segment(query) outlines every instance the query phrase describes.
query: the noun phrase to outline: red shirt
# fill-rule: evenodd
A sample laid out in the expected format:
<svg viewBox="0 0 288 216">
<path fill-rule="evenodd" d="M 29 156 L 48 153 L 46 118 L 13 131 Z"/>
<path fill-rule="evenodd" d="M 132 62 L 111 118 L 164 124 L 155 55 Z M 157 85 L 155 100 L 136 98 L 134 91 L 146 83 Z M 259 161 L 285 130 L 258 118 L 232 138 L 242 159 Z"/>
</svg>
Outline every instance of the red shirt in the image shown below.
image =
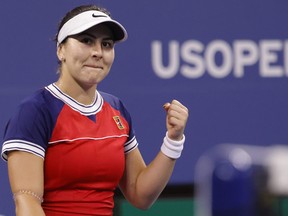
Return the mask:
<svg viewBox="0 0 288 216">
<path fill-rule="evenodd" d="M 55 85 L 51 84 L 50 86 L 35 95 L 21 106 L 22 107 L 16 115 L 17 125 L 13 117 L 8 126 L 5 134 L 6 140 L 3 146 L 2 155 L 5 159 L 5 155 L 8 150 L 18 149 L 19 135 L 14 131 L 19 131 L 19 123 L 25 125 L 20 133 L 21 135 L 21 142 L 27 145 L 25 151 L 29 151 L 44 158 L 44 201 L 42 205 L 46 216 L 101 215 L 112 215 L 114 204 L 114 191 L 122 177 L 125 165 L 125 154 L 136 148 L 138 144 L 133 131 L 130 116 L 120 100 L 109 94 L 97 92 L 97 99 L 91 106 L 85 106 L 70 98 L 58 89 Z"/>
</svg>

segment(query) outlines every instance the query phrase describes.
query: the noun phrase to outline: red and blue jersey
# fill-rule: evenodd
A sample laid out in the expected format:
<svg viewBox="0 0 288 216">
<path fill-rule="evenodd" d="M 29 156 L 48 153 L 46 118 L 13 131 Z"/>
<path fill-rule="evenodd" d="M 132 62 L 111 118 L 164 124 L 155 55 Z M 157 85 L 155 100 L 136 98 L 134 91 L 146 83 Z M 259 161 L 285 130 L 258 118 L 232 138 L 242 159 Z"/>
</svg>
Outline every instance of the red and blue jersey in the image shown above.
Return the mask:
<svg viewBox="0 0 288 216">
<path fill-rule="evenodd" d="M 19 106 L 15 115 L 11 118 L 6 127 L 2 149 L 2 157 L 7 161 L 7 153 L 14 150 L 27 151 L 44 159 L 44 201 L 42 205 L 46 215 L 60 216 L 71 215 L 112 215 L 114 204 L 113 198 L 115 190 L 123 174 L 125 166 L 125 155 L 137 147 L 138 145 L 134 132 L 130 115 L 121 101 L 114 96 L 103 92 L 96 91 L 97 97 L 92 105 L 82 105 L 61 91 L 54 83 L 38 91 Z"/>
</svg>

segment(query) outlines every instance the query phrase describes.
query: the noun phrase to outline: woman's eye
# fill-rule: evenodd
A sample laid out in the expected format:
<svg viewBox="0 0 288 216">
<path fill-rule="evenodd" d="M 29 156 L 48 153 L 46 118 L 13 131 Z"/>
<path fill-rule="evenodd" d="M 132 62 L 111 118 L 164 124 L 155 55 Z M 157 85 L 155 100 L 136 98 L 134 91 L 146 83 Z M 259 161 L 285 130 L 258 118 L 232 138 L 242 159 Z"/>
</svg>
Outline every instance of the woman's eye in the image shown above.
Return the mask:
<svg viewBox="0 0 288 216">
<path fill-rule="evenodd" d="M 105 41 L 101 44 L 103 44 L 103 47 L 109 48 L 113 48 L 114 44 L 115 43 L 111 40 L 112 41 Z"/>
<path fill-rule="evenodd" d="M 86 44 L 90 44 L 94 41 L 90 38 L 85 37 L 87 38 L 82 38 L 81 41 L 82 43 Z"/>
</svg>

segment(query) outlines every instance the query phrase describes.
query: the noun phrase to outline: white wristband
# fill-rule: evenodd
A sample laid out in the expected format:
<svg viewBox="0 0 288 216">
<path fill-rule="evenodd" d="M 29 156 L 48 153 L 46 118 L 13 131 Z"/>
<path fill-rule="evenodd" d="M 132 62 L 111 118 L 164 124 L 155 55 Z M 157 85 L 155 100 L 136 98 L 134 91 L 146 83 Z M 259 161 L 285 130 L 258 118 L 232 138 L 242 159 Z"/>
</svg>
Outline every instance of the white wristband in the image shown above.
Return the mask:
<svg viewBox="0 0 288 216">
<path fill-rule="evenodd" d="M 182 140 L 178 141 L 173 140 L 168 137 L 168 132 L 166 132 L 166 135 L 163 140 L 163 145 L 162 143 L 161 149 L 162 153 L 171 158 L 176 159 L 180 157 L 184 146 L 185 139 L 185 135 L 183 133 L 183 137 Z"/>
</svg>

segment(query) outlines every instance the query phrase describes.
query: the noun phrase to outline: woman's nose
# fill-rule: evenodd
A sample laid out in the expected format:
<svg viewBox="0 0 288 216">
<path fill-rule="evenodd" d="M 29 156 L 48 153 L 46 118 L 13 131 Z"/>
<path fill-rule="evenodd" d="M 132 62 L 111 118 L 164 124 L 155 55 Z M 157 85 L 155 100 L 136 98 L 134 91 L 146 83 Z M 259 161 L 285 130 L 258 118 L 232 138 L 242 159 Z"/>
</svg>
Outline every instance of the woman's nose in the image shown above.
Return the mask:
<svg viewBox="0 0 288 216">
<path fill-rule="evenodd" d="M 92 56 L 95 57 L 99 58 L 102 57 L 102 49 L 101 42 L 99 41 L 95 41 L 95 42 L 92 48 Z"/>
</svg>

